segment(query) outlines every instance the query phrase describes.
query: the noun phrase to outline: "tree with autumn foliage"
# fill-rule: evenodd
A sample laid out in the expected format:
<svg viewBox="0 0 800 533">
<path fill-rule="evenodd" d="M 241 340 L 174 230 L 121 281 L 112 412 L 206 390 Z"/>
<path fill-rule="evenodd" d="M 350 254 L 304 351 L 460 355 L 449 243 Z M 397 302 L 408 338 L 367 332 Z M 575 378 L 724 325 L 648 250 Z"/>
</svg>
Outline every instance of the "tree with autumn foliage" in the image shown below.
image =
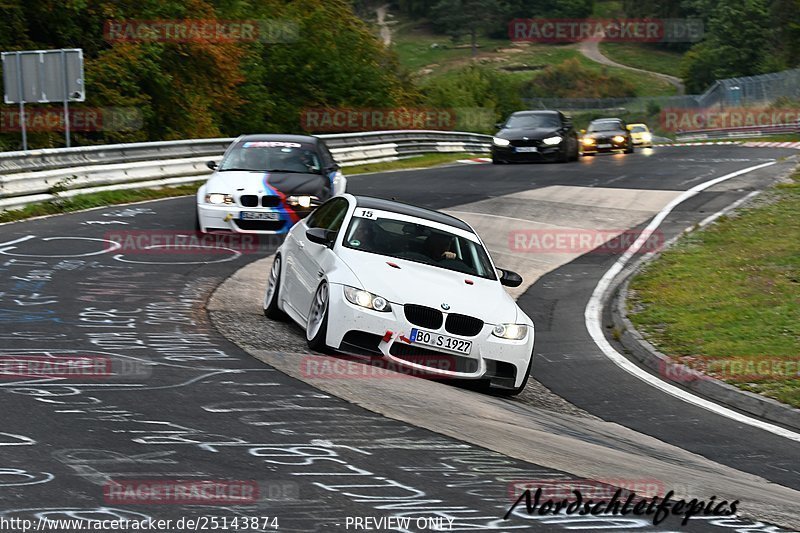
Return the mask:
<svg viewBox="0 0 800 533">
<path fill-rule="evenodd" d="M 143 141 L 228 136 L 256 132 L 300 132 L 300 114 L 303 108 L 328 106 L 379 107 L 416 104 L 419 97 L 409 80 L 401 75 L 393 54 L 387 51 L 345 0 L 244 0 L 230 1 L 190 0 L 178 2 L 174 0 L 8 0 L 0 9 L 0 47 L 4 50 L 83 48 L 85 60 L 86 102 L 73 107 L 131 108 L 141 116 L 141 129 L 75 134 L 76 144 Z M 110 21 L 133 22 L 168 20 L 207 20 L 286 24 L 297 31 L 276 43 L 258 39 L 219 40 L 149 40 L 131 41 L 108 39 L 103 27 Z M 63 141 L 63 133 L 33 133 L 29 139 L 32 147 L 57 146 Z M 0 148 L 13 149 L 19 144 L 19 133 L 0 134 Z"/>
</svg>

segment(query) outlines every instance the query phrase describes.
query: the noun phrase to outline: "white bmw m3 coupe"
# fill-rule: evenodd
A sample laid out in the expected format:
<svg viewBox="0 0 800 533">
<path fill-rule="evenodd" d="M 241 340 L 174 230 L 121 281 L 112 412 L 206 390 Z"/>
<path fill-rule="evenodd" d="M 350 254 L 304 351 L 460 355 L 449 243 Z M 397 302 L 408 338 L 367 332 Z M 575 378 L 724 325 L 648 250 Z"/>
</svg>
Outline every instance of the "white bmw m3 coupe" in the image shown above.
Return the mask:
<svg viewBox="0 0 800 533">
<path fill-rule="evenodd" d="M 481 380 L 501 394 L 517 394 L 524 389 L 531 370 L 535 326 L 502 286 L 517 286 L 523 281 L 517 273 L 495 268 L 482 240 L 467 223 L 450 215 L 398 202 L 347 194 L 328 200 L 290 230 L 271 267 L 263 305 L 266 317 L 278 319 L 288 316 L 304 328 L 309 346 L 317 351 L 337 350 L 345 353 L 383 357 L 390 362 L 432 377 Z"/>
</svg>

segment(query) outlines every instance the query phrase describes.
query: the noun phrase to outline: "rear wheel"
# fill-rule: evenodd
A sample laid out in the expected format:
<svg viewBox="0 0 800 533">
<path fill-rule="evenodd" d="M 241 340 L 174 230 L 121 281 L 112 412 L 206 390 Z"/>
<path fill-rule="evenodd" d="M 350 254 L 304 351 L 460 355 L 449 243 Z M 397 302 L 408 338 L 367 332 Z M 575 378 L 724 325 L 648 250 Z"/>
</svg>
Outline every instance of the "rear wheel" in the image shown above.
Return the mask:
<svg viewBox="0 0 800 533">
<path fill-rule="evenodd" d="M 308 317 L 306 329 L 306 335 L 308 346 L 315 351 L 326 352 L 330 350 L 326 343 L 328 315 L 329 301 L 328 283 L 323 281 L 319 286 L 313 298 Z"/>
<path fill-rule="evenodd" d="M 265 316 L 274 320 L 282 320 L 286 318 L 285 313 L 279 308 L 278 304 L 280 291 L 281 255 L 276 255 L 270 270 L 267 288 L 265 294 L 263 308 Z"/>
</svg>

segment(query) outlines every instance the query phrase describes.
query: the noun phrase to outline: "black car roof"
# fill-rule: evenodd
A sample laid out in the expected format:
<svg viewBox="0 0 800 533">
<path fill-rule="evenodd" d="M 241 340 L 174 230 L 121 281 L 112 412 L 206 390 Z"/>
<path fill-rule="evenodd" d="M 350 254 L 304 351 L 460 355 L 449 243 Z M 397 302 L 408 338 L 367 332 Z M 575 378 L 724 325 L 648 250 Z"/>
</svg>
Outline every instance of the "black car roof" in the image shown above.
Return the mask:
<svg viewBox="0 0 800 533">
<path fill-rule="evenodd" d="M 514 115 L 522 115 L 543 114 L 559 114 L 559 112 L 558 111 L 550 110 L 526 110 L 524 111 L 519 111 L 512 113 L 512 117 Z"/>
<path fill-rule="evenodd" d="M 424 208 L 401 202 L 373 197 L 359 195 L 355 197 L 357 206 L 364 208 L 388 211 L 415 217 L 452 226 L 469 232 L 474 233 L 468 224 L 457 218 L 440 212 Z"/>
<path fill-rule="evenodd" d="M 320 140 L 317 137 L 304 135 L 284 134 L 253 134 L 249 135 L 243 135 L 237 140 L 240 142 L 263 141 L 274 141 L 297 142 L 301 142 L 313 144 L 318 144 Z"/>
</svg>

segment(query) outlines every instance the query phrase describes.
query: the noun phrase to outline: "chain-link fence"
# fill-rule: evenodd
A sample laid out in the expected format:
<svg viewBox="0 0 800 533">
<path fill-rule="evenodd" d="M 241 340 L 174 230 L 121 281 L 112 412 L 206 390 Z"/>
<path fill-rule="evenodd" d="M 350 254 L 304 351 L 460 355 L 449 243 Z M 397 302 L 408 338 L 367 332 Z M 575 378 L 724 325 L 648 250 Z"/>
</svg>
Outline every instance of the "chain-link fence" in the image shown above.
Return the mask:
<svg viewBox="0 0 800 533">
<path fill-rule="evenodd" d="M 717 80 L 704 94 L 694 95 L 651 97 L 601 98 L 528 98 L 523 100 L 529 109 L 557 109 L 569 111 L 615 110 L 625 110 L 633 112 L 647 111 L 654 108 L 700 108 L 707 109 L 733 107 L 762 106 L 771 104 L 780 99 L 800 100 L 800 68 L 786 71 L 755 76 Z"/>
</svg>

